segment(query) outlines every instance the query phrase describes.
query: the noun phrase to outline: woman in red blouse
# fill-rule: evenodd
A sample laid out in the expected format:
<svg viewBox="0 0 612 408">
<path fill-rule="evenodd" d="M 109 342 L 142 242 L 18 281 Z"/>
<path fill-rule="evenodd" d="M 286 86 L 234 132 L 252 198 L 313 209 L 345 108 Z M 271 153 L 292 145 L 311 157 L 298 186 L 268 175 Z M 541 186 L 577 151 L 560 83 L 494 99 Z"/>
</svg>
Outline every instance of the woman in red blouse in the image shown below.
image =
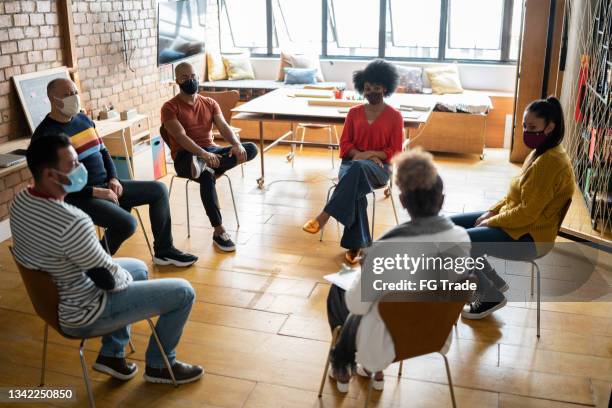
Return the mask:
<svg viewBox="0 0 612 408">
<path fill-rule="evenodd" d="M 403 133 L 403 118 L 400 112 L 386 103 L 383 98 L 392 94 L 396 89 L 398 82 L 398 73 L 394 66 L 382 60 L 374 60 L 364 70 L 355 72 L 353 78 L 355 89 L 364 96 L 368 103 L 351 108 L 347 114 L 340 142 L 340 155 L 342 162 L 339 172 L 339 182 L 323 211 L 314 219 L 308 221 L 303 227 L 305 231 L 314 234 L 320 231 L 331 216 L 345 226 L 341 246 L 347 249 L 345 258 L 350 265 L 358 262 L 362 249 L 370 245 L 372 239 L 368 225 L 367 206 L 367 195 L 374 190 L 385 186 L 389 182 L 391 158 L 402 149 Z"/>
</svg>

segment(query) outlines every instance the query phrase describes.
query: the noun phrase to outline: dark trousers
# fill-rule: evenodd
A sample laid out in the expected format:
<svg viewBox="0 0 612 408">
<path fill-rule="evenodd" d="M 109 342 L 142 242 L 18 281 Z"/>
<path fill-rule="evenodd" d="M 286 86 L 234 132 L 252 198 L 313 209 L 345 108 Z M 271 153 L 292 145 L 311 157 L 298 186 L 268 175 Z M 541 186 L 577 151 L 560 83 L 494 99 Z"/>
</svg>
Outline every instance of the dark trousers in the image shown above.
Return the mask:
<svg viewBox="0 0 612 408">
<path fill-rule="evenodd" d="M 342 326 L 339 336 L 331 354 L 332 367 L 336 369 L 349 366 L 355 367 L 356 341 L 357 333 L 362 316 L 355 315 L 351 315 L 346 307 L 345 298 L 345 292 L 346 291 L 333 284 L 327 298 L 327 312 L 329 325 L 332 330 L 338 326 Z"/>
<path fill-rule="evenodd" d="M 106 229 L 106 240 L 110 254 L 115 254 L 123 242 L 133 235 L 137 227 L 137 222 L 130 212 L 133 207 L 143 205 L 149 205 L 149 214 L 154 240 L 154 250 L 156 254 L 164 252 L 173 246 L 171 227 L 171 219 L 168 198 L 168 192 L 166 187 L 163 183 L 155 181 L 144 181 L 120 180 L 123 187 L 123 193 L 119 200 L 119 205 L 109 201 L 91 197 L 81 197 L 70 195 L 66 196 L 66 202 L 79 208 L 90 216 L 94 224 Z"/>
<path fill-rule="evenodd" d="M 339 170 L 339 179 L 338 184 L 324 210 L 344 226 L 344 230 L 341 242 L 342 247 L 348 249 L 358 249 L 368 247 L 372 241 L 368 220 L 367 207 L 367 195 L 376 189 L 383 187 L 388 183 L 390 174 L 389 166 L 381 167 L 369 160 L 343 160 Z"/>
<path fill-rule="evenodd" d="M 184 150 L 178 152 L 174 160 L 174 166 L 178 176 L 191 179 L 198 182 L 200 186 L 200 195 L 207 215 L 213 227 L 221 226 L 222 220 L 216 187 L 216 178 L 228 170 L 233 168 L 238 165 L 236 156 L 230 157 L 230 153 L 231 147 L 210 146 L 203 149 L 208 152 L 221 155 L 219 167 L 214 169 L 215 174 L 213 175 L 207 171 L 202 172 L 198 179 L 191 178 L 191 166 L 193 154 Z M 254 143 L 247 142 L 242 144 L 246 151 L 248 162 L 257 156 L 258 150 Z"/>
<path fill-rule="evenodd" d="M 484 226 L 482 227 L 475 227 L 475 222 L 484 212 L 477 212 L 465 213 L 452 216 L 451 219 L 455 224 L 466 229 L 472 243 L 472 257 L 479 257 L 485 255 L 489 255 L 503 259 L 515 259 L 532 258 L 536 256 L 536 247 L 530 234 L 524 235 L 517 240 L 514 239 L 501 228 Z M 486 300 L 493 301 L 499 301 L 501 295 L 487 275 L 496 272 L 485 258 L 484 262 L 485 266 L 483 270 L 474 269 L 478 279 L 478 292 L 484 295 Z M 514 242 L 526 243 L 520 246 L 500 245 L 492 245 L 489 243 L 511 243 Z M 485 243 L 485 245 L 479 245 L 479 243 Z M 513 251 L 518 252 L 513 255 Z"/>
</svg>

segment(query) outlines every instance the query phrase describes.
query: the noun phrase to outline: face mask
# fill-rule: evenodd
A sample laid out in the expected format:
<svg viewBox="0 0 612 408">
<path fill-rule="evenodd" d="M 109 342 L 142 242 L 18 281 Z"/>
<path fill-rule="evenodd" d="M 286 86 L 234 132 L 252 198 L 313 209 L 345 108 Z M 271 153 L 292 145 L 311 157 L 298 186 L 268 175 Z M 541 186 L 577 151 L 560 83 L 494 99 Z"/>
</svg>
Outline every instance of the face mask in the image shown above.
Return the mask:
<svg viewBox="0 0 612 408">
<path fill-rule="evenodd" d="M 179 85 L 180 89 L 187 94 L 191 95 L 195 94 L 198 90 L 198 79 L 194 78 L 185 81 Z"/>
<path fill-rule="evenodd" d="M 59 183 L 67 194 L 80 191 L 86 186 L 88 177 L 88 172 L 84 165 L 81 163 L 68 174 L 64 174 L 69 180 L 71 184 L 67 185 Z"/>
<path fill-rule="evenodd" d="M 67 117 L 72 117 L 79 113 L 81 109 L 80 98 L 78 94 L 76 94 L 60 99 L 63 103 L 63 107 L 58 109 Z"/>
<path fill-rule="evenodd" d="M 383 101 L 383 93 L 381 92 L 370 92 L 365 95 L 365 96 L 369 103 L 373 105 L 375 105 Z"/>
<path fill-rule="evenodd" d="M 535 149 L 542 145 L 548 136 L 542 131 L 535 132 L 531 131 L 523 131 L 523 140 L 525 145 L 530 148 Z"/>
</svg>

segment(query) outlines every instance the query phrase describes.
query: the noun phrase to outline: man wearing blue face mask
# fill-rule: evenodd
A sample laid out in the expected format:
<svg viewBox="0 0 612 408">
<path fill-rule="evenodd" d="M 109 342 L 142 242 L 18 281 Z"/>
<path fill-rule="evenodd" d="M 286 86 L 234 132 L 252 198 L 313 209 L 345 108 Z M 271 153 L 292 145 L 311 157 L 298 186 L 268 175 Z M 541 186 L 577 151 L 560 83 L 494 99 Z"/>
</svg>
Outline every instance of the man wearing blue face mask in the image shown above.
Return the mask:
<svg viewBox="0 0 612 408">
<path fill-rule="evenodd" d="M 129 258 L 112 259 L 99 244 L 92 220 L 82 211 L 64 201 L 68 192 L 80 190 L 87 182 L 87 171 L 79 161 L 75 150 L 67 136 L 50 134 L 31 143 L 27 152 L 27 162 L 34 179 L 34 185 L 20 192 L 14 199 L 10 212 L 10 221 L 16 261 L 29 268 L 41 270 L 49 274 L 57 288 L 59 297 L 58 314 L 61 330 L 68 335 L 85 338 L 100 332 L 112 333 L 103 337 L 101 349 L 93 368 L 123 381 L 133 378 L 138 370 L 136 364 L 126 362 L 124 350 L 130 339 L 130 323 L 159 315 L 156 328 L 178 383 L 186 383 L 202 378 L 203 367 L 177 362 L 175 350 L 195 299 L 194 290 L 186 280 L 176 278 L 147 280 L 147 267 L 142 261 Z M 144 380 L 156 383 L 172 383 L 171 374 L 165 367 L 162 355 L 155 340 L 151 339 L 145 355 L 146 365 Z"/>
<path fill-rule="evenodd" d="M 162 183 L 154 181 L 118 180 L 116 170 L 109 153 L 97 133 L 94 122 L 81 112 L 80 100 L 76 86 L 72 81 L 65 79 L 55 79 L 48 84 L 47 91 L 51 106 L 51 111 L 35 130 L 32 141 L 49 134 L 65 134 L 70 137 L 71 142 L 77 153 L 80 161 L 88 171 L 87 184 L 82 189 L 71 191 L 65 200 L 87 213 L 95 224 L 106 229 L 106 235 L 103 241 L 111 255 L 117 251 L 122 243 L 136 231 L 137 222 L 130 212 L 132 207 L 148 204 L 152 231 L 154 236 L 154 263 L 160 265 L 190 266 L 197 261 L 197 257 L 180 251 L 173 246 L 167 188 Z"/>
</svg>

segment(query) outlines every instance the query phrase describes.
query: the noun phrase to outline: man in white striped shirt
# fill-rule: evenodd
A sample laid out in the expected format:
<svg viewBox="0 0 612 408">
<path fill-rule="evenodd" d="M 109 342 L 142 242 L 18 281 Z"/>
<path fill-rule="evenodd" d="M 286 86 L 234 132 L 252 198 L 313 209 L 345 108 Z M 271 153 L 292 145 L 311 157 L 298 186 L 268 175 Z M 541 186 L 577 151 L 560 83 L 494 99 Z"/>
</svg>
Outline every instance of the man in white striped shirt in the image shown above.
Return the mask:
<svg viewBox="0 0 612 408">
<path fill-rule="evenodd" d="M 175 357 L 175 350 L 195 299 L 195 294 L 190 284 L 184 279 L 160 279 L 147 281 L 147 266 L 139 260 L 128 258 L 113 260 L 103 249 L 99 242 L 91 219 L 82 211 L 64 202 L 67 193 L 80 190 L 87 181 L 87 171 L 78 161 L 76 152 L 65 135 L 52 135 L 31 142 L 27 152 L 28 166 L 34 178 L 34 186 L 20 192 L 15 198 L 11 207 L 10 218 L 15 254 L 18 262 L 27 267 L 44 271 L 50 274 L 57 287 L 59 295 L 58 315 L 62 331 L 69 335 L 83 337 L 113 332 L 103 337 L 100 353 L 93 368 L 122 380 L 133 379 L 138 369 L 135 363 L 126 363 L 124 350 L 129 341 L 130 323 L 159 315 L 156 329 L 172 367 L 177 382 L 184 383 L 198 380 L 203 374 L 202 367 L 179 362 Z M 145 380 L 160 383 L 171 383 L 171 378 L 155 341 L 151 338 L 146 354 Z"/>
</svg>

